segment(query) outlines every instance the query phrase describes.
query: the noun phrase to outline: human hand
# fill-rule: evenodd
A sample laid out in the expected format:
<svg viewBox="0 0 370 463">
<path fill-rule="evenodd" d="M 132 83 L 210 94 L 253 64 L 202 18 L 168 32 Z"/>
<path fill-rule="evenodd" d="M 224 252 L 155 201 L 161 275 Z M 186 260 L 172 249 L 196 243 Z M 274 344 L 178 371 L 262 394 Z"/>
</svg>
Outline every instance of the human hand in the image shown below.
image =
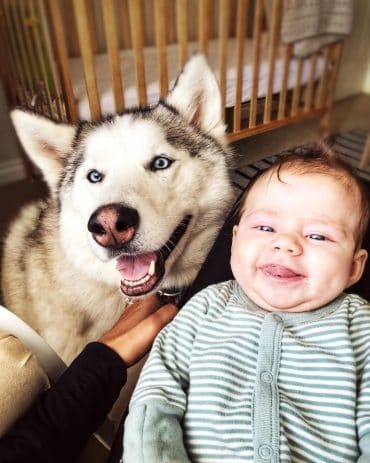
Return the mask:
<svg viewBox="0 0 370 463">
<path fill-rule="evenodd" d="M 157 295 L 152 295 L 141 299 L 135 300 L 128 305 L 118 320 L 98 341 L 106 345 L 119 354 L 124 361 L 127 367 L 131 366 L 142 358 L 149 350 L 155 337 L 162 328 L 173 319 L 178 310 L 176 306 L 172 304 L 167 304 L 161 307 Z"/>
</svg>

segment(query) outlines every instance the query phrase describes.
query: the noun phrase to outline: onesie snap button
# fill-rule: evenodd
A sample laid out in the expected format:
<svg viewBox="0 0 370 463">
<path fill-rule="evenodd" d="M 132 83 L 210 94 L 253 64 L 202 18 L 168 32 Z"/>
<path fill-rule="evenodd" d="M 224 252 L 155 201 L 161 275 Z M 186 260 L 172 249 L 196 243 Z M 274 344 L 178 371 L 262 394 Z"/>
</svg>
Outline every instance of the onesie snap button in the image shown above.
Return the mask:
<svg viewBox="0 0 370 463">
<path fill-rule="evenodd" d="M 263 371 L 260 376 L 262 381 L 266 383 L 271 383 L 273 380 L 273 375 L 268 371 Z"/>
<path fill-rule="evenodd" d="M 262 444 L 259 448 L 258 451 L 258 455 L 263 459 L 269 459 L 272 455 L 273 452 L 272 447 L 266 444 Z"/>
</svg>

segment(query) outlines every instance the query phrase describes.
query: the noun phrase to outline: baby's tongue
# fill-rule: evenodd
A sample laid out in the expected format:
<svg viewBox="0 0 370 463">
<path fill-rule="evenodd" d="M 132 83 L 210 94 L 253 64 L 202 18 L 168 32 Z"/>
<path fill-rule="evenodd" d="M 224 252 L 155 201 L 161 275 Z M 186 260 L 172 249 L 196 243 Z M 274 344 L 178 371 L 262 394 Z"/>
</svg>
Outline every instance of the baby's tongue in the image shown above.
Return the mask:
<svg viewBox="0 0 370 463">
<path fill-rule="evenodd" d="M 152 261 L 157 262 L 157 258 L 156 253 L 152 252 L 151 253 L 134 256 L 122 256 L 117 259 L 116 267 L 119 272 L 124 279 L 133 281 L 138 280 L 144 277 L 148 272 L 149 266 Z"/>
<path fill-rule="evenodd" d="M 273 276 L 284 278 L 287 278 L 297 276 L 297 274 L 293 271 L 286 267 L 274 264 L 270 264 L 265 266 L 264 267 L 265 272 Z"/>
</svg>

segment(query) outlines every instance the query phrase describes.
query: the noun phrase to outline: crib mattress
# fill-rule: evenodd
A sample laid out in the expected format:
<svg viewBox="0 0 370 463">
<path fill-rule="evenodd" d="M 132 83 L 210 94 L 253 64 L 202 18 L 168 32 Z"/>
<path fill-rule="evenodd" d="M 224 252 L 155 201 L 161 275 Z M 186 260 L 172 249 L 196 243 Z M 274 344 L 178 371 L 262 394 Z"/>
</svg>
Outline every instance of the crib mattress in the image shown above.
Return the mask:
<svg viewBox="0 0 370 463">
<path fill-rule="evenodd" d="M 115 107 L 108 53 L 95 55 L 95 68 L 102 113 L 104 115 L 115 112 Z M 124 90 L 125 107 L 138 106 L 138 97 L 136 89 L 135 62 L 133 49 L 120 50 L 121 73 Z M 87 120 L 91 118 L 85 85 L 82 62 L 81 58 L 70 58 L 69 62 L 73 87 L 80 118 Z M 157 51 L 154 46 L 144 48 L 145 71 L 147 90 L 147 101 L 149 105 L 158 102 L 160 93 Z M 228 61 L 226 91 L 226 107 L 233 107 L 235 103 L 236 69 L 236 39 L 230 38 L 228 42 Z M 252 78 L 253 40 L 247 38 L 244 49 L 244 61 L 242 95 L 242 102 L 250 102 L 252 89 Z M 268 59 L 267 34 L 262 34 L 258 91 L 258 98 L 266 95 L 269 72 Z M 167 55 L 169 87 L 172 87 L 180 70 L 178 59 L 178 44 L 167 45 Z M 283 65 L 284 67 L 282 48 L 278 48 L 275 64 L 273 86 L 273 93 L 278 93 L 282 85 Z M 208 49 L 208 60 L 218 79 L 219 62 L 218 57 L 219 44 L 217 39 L 209 40 Z M 298 59 L 292 58 L 290 62 L 287 86 L 289 90 L 295 86 L 298 63 Z M 302 86 L 307 83 L 310 71 L 310 58 L 304 59 L 301 81 Z M 319 78 L 323 70 L 323 59 L 321 55 L 317 61 L 315 72 L 315 80 Z M 188 48 L 189 54 L 199 50 L 199 42 L 188 42 Z"/>
</svg>

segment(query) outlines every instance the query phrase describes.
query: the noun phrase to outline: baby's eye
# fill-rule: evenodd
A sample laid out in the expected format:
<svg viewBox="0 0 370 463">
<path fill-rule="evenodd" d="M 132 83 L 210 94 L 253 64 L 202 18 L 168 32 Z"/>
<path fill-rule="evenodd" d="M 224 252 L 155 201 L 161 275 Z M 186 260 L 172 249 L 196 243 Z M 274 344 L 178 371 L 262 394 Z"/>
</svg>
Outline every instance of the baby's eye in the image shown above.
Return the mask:
<svg viewBox="0 0 370 463">
<path fill-rule="evenodd" d="M 322 235 L 318 234 L 311 234 L 307 236 L 309 237 L 308 238 L 315 240 L 322 241 L 326 240 L 326 237 Z"/>
<path fill-rule="evenodd" d="M 256 229 L 261 231 L 268 232 L 274 232 L 274 229 L 272 227 L 263 225 L 259 225 L 261 226 L 257 226 Z"/>
</svg>

